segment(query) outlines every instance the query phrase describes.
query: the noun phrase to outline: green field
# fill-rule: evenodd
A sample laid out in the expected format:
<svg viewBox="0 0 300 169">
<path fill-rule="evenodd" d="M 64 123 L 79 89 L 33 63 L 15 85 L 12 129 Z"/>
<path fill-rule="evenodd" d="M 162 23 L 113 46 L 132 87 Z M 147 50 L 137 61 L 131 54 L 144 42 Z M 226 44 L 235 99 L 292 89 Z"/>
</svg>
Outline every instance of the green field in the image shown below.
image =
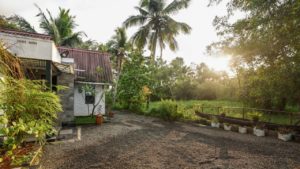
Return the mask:
<svg viewBox="0 0 300 169">
<path fill-rule="evenodd" d="M 190 100 L 188 101 L 177 101 L 178 104 L 182 105 L 187 108 L 192 108 L 196 106 L 201 106 L 222 107 L 226 106 L 227 107 L 242 107 L 243 105 L 241 102 L 227 101 L 210 100 L 212 101 L 205 100 Z M 158 106 L 160 102 L 151 102 L 150 105 L 150 109 Z"/>
<path fill-rule="evenodd" d="M 195 120 L 199 119 L 195 114 L 195 110 L 198 110 L 205 113 L 210 114 L 219 115 L 217 114 L 225 113 L 227 117 L 243 118 L 243 110 L 244 112 L 244 118 L 247 119 L 251 120 L 250 113 L 255 111 L 252 110 L 232 109 L 230 108 L 235 107 L 246 107 L 248 106 L 244 106 L 241 102 L 227 101 L 222 101 L 214 100 L 210 101 L 204 100 L 192 100 L 188 101 L 177 101 L 178 105 L 183 109 L 183 115 L 185 119 L 191 120 Z M 260 121 L 269 122 L 279 124 L 291 124 L 291 121 L 290 114 L 274 114 L 270 115 L 265 113 L 260 112 L 263 114 L 261 118 L 260 117 Z M 159 106 L 160 102 L 152 102 L 148 111 Z M 292 121 L 294 123 L 299 120 L 300 120 L 299 117 L 294 117 L 293 116 Z"/>
</svg>

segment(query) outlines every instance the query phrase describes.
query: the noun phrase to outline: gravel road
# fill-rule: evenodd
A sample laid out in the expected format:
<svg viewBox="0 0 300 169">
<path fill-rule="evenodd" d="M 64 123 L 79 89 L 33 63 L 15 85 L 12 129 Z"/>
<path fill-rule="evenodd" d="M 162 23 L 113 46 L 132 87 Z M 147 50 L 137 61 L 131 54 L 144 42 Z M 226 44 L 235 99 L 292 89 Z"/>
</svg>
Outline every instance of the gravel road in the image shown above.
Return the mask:
<svg viewBox="0 0 300 169">
<path fill-rule="evenodd" d="M 300 143 L 283 142 L 271 137 L 266 137 L 260 138 L 249 134 L 245 135 L 233 132 L 229 132 L 218 129 L 213 129 L 209 127 L 203 127 L 192 124 L 178 122 L 174 123 L 165 122 L 158 119 L 136 115 L 129 113 L 123 113 L 119 112 L 115 116 L 111 123 L 107 123 L 100 127 L 96 126 L 82 127 L 82 140 L 70 143 L 47 145 L 42 160 L 41 168 L 44 169 L 141 169 L 203 169 L 240 169 L 244 168 L 251 169 L 300 169 Z"/>
</svg>

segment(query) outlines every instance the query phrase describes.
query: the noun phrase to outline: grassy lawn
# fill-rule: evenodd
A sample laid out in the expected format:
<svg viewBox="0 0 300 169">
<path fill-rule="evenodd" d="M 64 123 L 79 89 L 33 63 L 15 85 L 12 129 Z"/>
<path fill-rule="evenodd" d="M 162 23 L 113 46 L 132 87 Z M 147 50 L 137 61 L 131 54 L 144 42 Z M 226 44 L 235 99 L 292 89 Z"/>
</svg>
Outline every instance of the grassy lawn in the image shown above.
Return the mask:
<svg viewBox="0 0 300 169">
<path fill-rule="evenodd" d="M 203 106 L 220 107 L 242 107 L 243 105 L 243 104 L 239 102 L 230 101 L 226 101 L 210 100 L 212 101 L 204 100 L 190 100 L 188 101 L 176 101 L 180 104 L 187 108 L 192 108 L 196 106 Z M 160 102 L 159 101 L 157 102 L 151 102 L 150 105 L 150 109 L 158 107 L 158 106 Z M 214 110 L 207 110 L 210 111 L 216 111 Z"/>
<path fill-rule="evenodd" d="M 184 119 L 195 120 L 199 119 L 195 113 L 194 113 L 197 108 L 198 110 L 200 106 L 205 107 L 202 111 L 208 114 L 212 114 L 217 115 L 223 112 L 227 115 L 226 116 L 238 118 L 243 118 L 243 114 L 241 109 L 226 109 L 226 107 L 248 107 L 243 105 L 243 104 L 239 102 L 229 101 L 222 101 L 214 100 L 210 101 L 204 100 L 191 100 L 189 101 L 176 101 L 178 102 L 180 108 L 181 107 L 185 110 L 181 111 L 183 112 Z M 288 114 L 272 114 L 274 115 L 263 114 L 262 118 L 261 116 L 261 121 L 274 123 L 279 124 L 290 124 L 290 115 Z M 158 107 L 160 102 L 151 102 L 149 110 L 153 108 L 157 108 Z M 252 112 L 249 111 L 245 111 L 245 118 L 251 120 L 251 118 L 249 114 Z M 294 123 L 300 119 L 294 118 L 293 119 L 293 123 Z M 218 110 L 216 107 L 224 107 Z"/>
<path fill-rule="evenodd" d="M 79 116 L 75 117 L 75 121 L 74 119 L 76 125 L 82 125 L 91 124 L 95 124 L 96 122 L 96 117 L 94 116 Z"/>
</svg>

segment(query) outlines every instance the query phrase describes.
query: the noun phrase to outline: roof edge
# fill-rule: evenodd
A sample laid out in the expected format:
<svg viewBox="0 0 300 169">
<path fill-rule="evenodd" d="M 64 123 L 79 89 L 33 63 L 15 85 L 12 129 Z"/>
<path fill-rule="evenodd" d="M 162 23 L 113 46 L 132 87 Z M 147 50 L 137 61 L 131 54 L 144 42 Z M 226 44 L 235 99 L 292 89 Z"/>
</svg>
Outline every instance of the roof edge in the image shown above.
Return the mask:
<svg viewBox="0 0 300 169">
<path fill-rule="evenodd" d="M 8 29 L 0 28 L 0 32 L 6 33 L 9 34 L 24 36 L 32 37 L 37 38 L 43 39 L 52 40 L 52 37 L 49 35 L 39 33 L 35 33 L 23 31 L 17 30 Z"/>
<path fill-rule="evenodd" d="M 81 52 L 94 53 L 100 54 L 111 55 L 107 52 L 104 52 L 93 50 L 86 49 L 76 48 L 61 46 L 56 47 L 63 50 L 69 50 Z"/>
</svg>

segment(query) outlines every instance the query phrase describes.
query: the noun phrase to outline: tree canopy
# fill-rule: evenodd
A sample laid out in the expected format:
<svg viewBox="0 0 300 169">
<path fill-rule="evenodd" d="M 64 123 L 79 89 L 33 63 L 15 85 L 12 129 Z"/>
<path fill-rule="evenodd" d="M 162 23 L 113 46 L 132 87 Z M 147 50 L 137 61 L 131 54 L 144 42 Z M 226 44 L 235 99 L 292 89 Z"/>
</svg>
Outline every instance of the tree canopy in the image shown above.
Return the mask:
<svg viewBox="0 0 300 169">
<path fill-rule="evenodd" d="M 260 0 L 256 1 L 242 0 L 230 0 L 227 5 L 228 7 L 228 15 L 215 18 L 214 25 L 221 40 L 208 47 L 209 51 L 220 50 L 227 54 L 234 56 L 233 65 L 241 83 L 241 97 L 257 106 L 262 106 L 268 108 L 275 108 L 284 109 L 287 103 L 300 102 L 299 78 L 300 72 L 299 66 L 300 62 L 300 1 L 290 0 L 274 0 L 270 1 Z M 244 17 L 233 22 L 230 20 L 234 15 L 236 11 L 243 12 Z M 220 0 L 211 0 L 211 5 L 220 3 Z"/>
<path fill-rule="evenodd" d="M 151 56 L 153 60 L 156 56 L 156 50 L 158 46 L 161 51 L 160 57 L 162 58 L 163 53 L 162 53 L 166 46 L 167 45 L 171 50 L 176 51 L 178 48 L 178 43 L 175 37 L 181 33 L 187 34 L 191 32 L 191 28 L 188 24 L 174 20 L 172 16 L 181 10 L 186 8 L 189 6 L 190 0 L 175 0 L 168 4 L 166 0 L 141 0 L 140 5 L 135 7 L 135 8 L 140 14 L 131 16 L 123 23 L 126 28 L 134 26 L 140 26 L 139 30 L 133 35 L 131 39 L 133 44 L 140 49 L 142 49 L 147 45 L 149 50 L 151 51 Z"/>
<path fill-rule="evenodd" d="M 51 13 L 48 9 L 46 10 L 48 15 L 48 16 L 43 12 L 41 8 L 36 5 L 36 6 L 39 10 L 39 12 L 37 15 L 40 19 L 40 28 L 44 30 L 45 33 L 53 37 L 53 39 L 56 45 L 61 46 L 68 46 L 73 47 L 80 44 L 82 41 L 81 37 L 85 35 L 85 33 L 81 31 L 79 32 L 74 32 L 74 30 L 77 26 L 76 22 L 75 21 L 75 16 L 71 15 L 69 9 L 59 8 L 59 13 L 57 17 L 53 17 Z"/>
</svg>

